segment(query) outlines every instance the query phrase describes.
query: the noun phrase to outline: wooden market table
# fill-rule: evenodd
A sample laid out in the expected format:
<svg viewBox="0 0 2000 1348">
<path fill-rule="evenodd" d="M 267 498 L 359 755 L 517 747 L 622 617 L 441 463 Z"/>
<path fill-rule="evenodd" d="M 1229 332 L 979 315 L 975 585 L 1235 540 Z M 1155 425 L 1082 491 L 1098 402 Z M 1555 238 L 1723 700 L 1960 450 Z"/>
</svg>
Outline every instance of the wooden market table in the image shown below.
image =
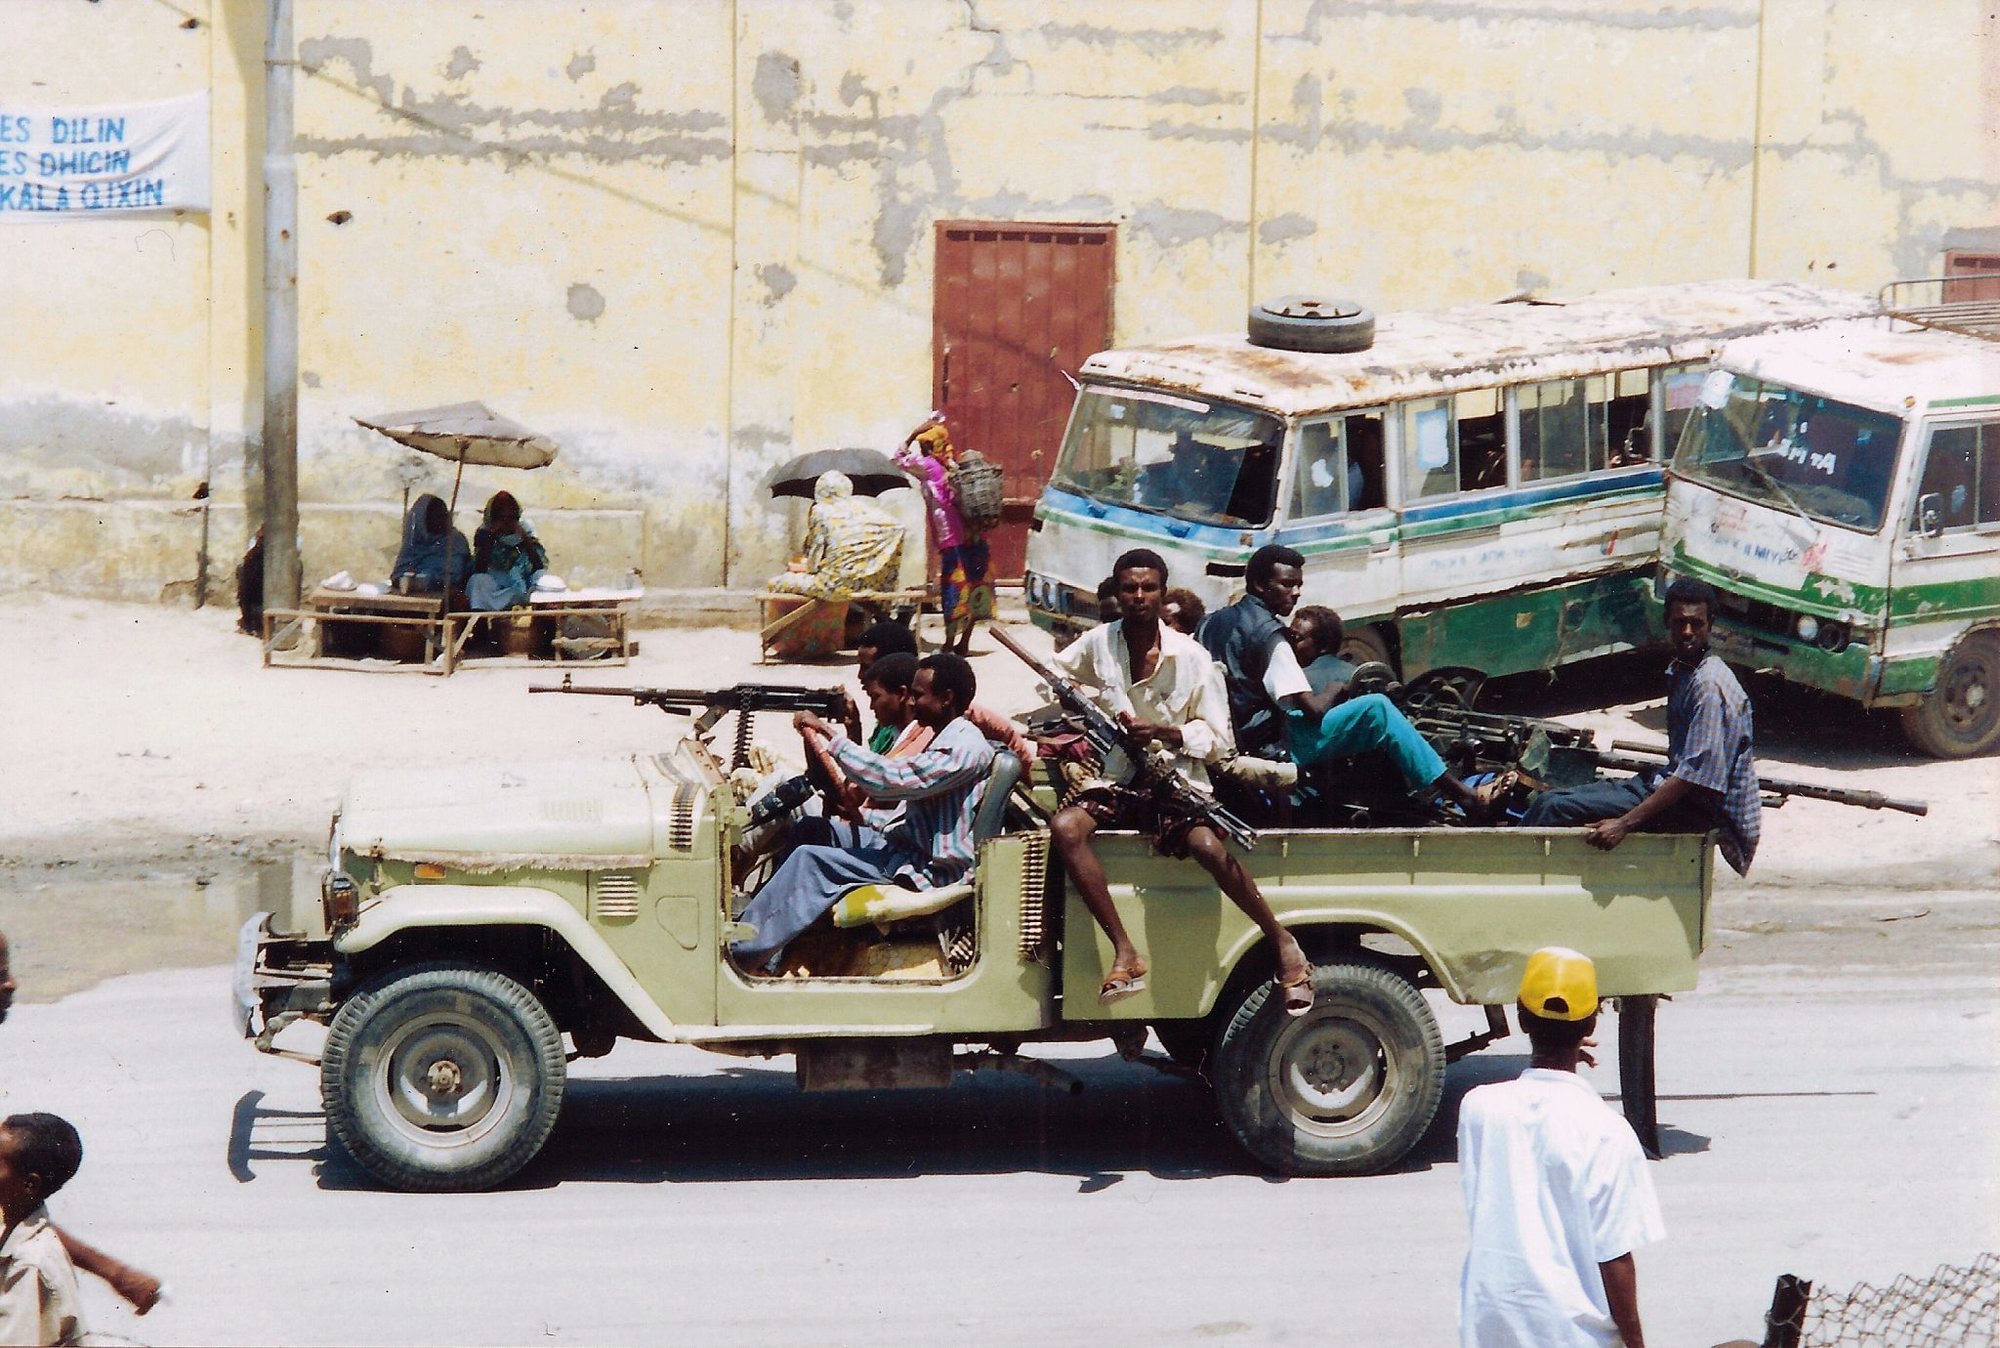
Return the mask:
<svg viewBox="0 0 2000 1348">
<path fill-rule="evenodd" d="M 305 597 L 301 608 L 265 610 L 262 659 L 266 666 L 334 668 L 423 672 L 448 675 L 460 666 L 579 661 L 624 664 L 637 649 L 629 636 L 631 616 L 644 590 L 637 588 L 593 588 L 532 594 L 528 608 L 491 613 L 447 610 L 441 595 L 367 594 L 318 586 Z M 499 654 L 467 654 L 468 645 L 482 627 L 499 631 Z"/>
</svg>

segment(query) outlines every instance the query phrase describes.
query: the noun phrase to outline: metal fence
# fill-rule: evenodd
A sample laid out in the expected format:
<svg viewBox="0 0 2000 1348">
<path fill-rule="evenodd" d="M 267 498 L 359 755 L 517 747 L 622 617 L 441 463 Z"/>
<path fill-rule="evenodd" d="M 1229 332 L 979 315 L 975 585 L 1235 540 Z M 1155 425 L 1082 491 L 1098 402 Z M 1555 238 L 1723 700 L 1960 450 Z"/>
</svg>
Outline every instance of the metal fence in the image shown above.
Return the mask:
<svg viewBox="0 0 2000 1348">
<path fill-rule="evenodd" d="M 1965 1267 L 1941 1265 L 1924 1279 L 1902 1274 L 1884 1289 L 1862 1282 L 1844 1293 L 1816 1287 L 1788 1274 L 1777 1281 L 1763 1348 L 1918 1348 L 1925 1345 L 1980 1346 L 1991 1348 L 2000 1343 L 2000 1258 L 1987 1252 Z"/>
</svg>

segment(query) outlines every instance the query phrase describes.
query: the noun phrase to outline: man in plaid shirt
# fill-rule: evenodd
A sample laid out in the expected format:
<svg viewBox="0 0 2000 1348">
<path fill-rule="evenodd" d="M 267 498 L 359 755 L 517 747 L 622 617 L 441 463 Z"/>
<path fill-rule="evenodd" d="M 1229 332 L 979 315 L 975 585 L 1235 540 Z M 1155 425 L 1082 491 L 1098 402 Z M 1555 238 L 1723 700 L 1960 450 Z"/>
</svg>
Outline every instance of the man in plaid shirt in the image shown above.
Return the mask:
<svg viewBox="0 0 2000 1348">
<path fill-rule="evenodd" d="M 1544 792 L 1529 805 L 1522 823 L 1529 827 L 1565 827 L 1588 823 L 1588 842 L 1606 850 L 1613 849 L 1632 831 L 1703 833 L 1716 830 L 1723 859 L 1740 874 L 1746 875 L 1759 840 L 1761 800 L 1752 749 L 1752 712 L 1746 695 L 1725 662 L 1707 650 L 1716 593 L 1702 581 L 1682 577 L 1671 583 L 1666 595 L 1666 620 L 1674 657 L 1669 669 L 1667 773 L 1651 774 Z"/>
</svg>

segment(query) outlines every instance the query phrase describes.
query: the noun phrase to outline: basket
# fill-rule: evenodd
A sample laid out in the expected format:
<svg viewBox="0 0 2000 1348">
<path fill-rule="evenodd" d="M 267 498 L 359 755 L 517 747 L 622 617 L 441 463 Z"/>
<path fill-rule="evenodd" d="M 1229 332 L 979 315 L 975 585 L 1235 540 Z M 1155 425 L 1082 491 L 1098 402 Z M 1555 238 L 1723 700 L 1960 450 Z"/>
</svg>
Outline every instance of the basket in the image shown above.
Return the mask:
<svg viewBox="0 0 2000 1348">
<path fill-rule="evenodd" d="M 948 476 L 960 515 L 967 525 L 981 531 L 991 529 L 1001 522 L 1004 500 L 1004 469 L 974 449 L 962 452 L 950 469 Z"/>
</svg>

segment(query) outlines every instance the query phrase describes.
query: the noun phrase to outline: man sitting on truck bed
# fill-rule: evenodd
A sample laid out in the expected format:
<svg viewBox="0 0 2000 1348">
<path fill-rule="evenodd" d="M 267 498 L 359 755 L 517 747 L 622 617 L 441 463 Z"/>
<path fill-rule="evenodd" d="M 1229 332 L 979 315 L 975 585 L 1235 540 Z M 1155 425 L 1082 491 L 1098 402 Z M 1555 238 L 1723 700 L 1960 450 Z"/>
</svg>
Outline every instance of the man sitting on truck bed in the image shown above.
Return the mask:
<svg viewBox="0 0 2000 1348">
<path fill-rule="evenodd" d="M 1238 748 L 1243 754 L 1264 754 L 1285 746 L 1301 769 L 1329 759 L 1380 750 L 1389 754 L 1409 791 L 1432 790 L 1461 806 L 1470 817 L 1479 817 L 1482 806 L 1396 706 L 1383 694 L 1347 697 L 1345 680 L 1316 688 L 1284 622 L 1296 607 L 1303 583 L 1303 555 L 1290 548 L 1271 543 L 1255 551 L 1247 564 L 1245 598 L 1210 615 L 1200 630 L 1202 643 L 1222 666 Z M 1314 657 L 1337 654 L 1340 639 L 1338 616 L 1319 609 L 1333 619 L 1335 633 L 1331 647 L 1315 644 Z"/>
<path fill-rule="evenodd" d="M 1716 597 L 1711 586 L 1690 577 L 1680 577 L 1669 586 L 1665 598 L 1667 629 L 1673 653 L 1667 709 L 1668 759 L 1666 775 L 1648 774 L 1543 792 L 1528 807 L 1522 823 L 1528 827 L 1566 827 L 1589 823 L 1587 841 L 1604 850 L 1614 849 L 1632 831 L 1703 833 L 1718 830 L 1721 855 L 1740 874 L 1746 874 L 1760 838 L 1761 797 L 1753 754 L 1752 708 L 1729 666 L 1707 649 Z"/>
<path fill-rule="evenodd" d="M 796 848 L 759 891 L 740 916 L 757 934 L 732 943 L 730 949 L 746 966 L 760 962 L 766 971 L 776 971 L 786 946 L 846 893 L 865 884 L 889 883 L 925 890 L 955 883 L 971 868 L 975 858 L 974 819 L 995 754 L 985 737 L 962 715 L 973 699 L 977 681 L 964 658 L 941 652 L 920 661 L 913 685 L 916 719 L 936 732 L 928 748 L 911 757 L 893 758 L 868 750 L 811 712 L 798 712 L 793 719 L 811 747 L 817 740 L 850 780 L 875 801 L 905 801 L 904 818 L 882 831 L 844 821 L 830 822 L 836 845 L 807 845 Z"/>
<path fill-rule="evenodd" d="M 1155 552 L 1140 547 L 1121 555 L 1113 568 L 1121 614 L 1117 621 L 1094 628 L 1051 658 L 1054 664 L 1079 683 L 1100 690 L 1100 699 L 1136 740 L 1164 745 L 1176 754 L 1176 766 L 1199 787 L 1208 784 L 1204 765 L 1227 755 L 1233 744 L 1227 702 L 1215 664 L 1201 644 L 1165 626 L 1160 615 L 1167 578 L 1166 562 Z M 1301 1016 L 1312 1008 L 1311 966 L 1294 937 L 1280 925 L 1252 879 L 1213 827 L 1193 816 L 1174 814 L 1154 796 L 1123 786 L 1133 771 L 1126 754 L 1114 752 L 1104 766 L 1107 780 L 1086 788 L 1053 816 L 1050 834 L 1082 901 L 1113 942 L 1114 957 L 1099 994 L 1100 1004 L 1110 1004 L 1144 990 L 1148 968 L 1118 915 L 1090 839 L 1098 827 L 1133 827 L 1150 834 L 1161 854 L 1196 860 L 1263 933 L 1273 948 L 1286 1011 Z"/>
</svg>

